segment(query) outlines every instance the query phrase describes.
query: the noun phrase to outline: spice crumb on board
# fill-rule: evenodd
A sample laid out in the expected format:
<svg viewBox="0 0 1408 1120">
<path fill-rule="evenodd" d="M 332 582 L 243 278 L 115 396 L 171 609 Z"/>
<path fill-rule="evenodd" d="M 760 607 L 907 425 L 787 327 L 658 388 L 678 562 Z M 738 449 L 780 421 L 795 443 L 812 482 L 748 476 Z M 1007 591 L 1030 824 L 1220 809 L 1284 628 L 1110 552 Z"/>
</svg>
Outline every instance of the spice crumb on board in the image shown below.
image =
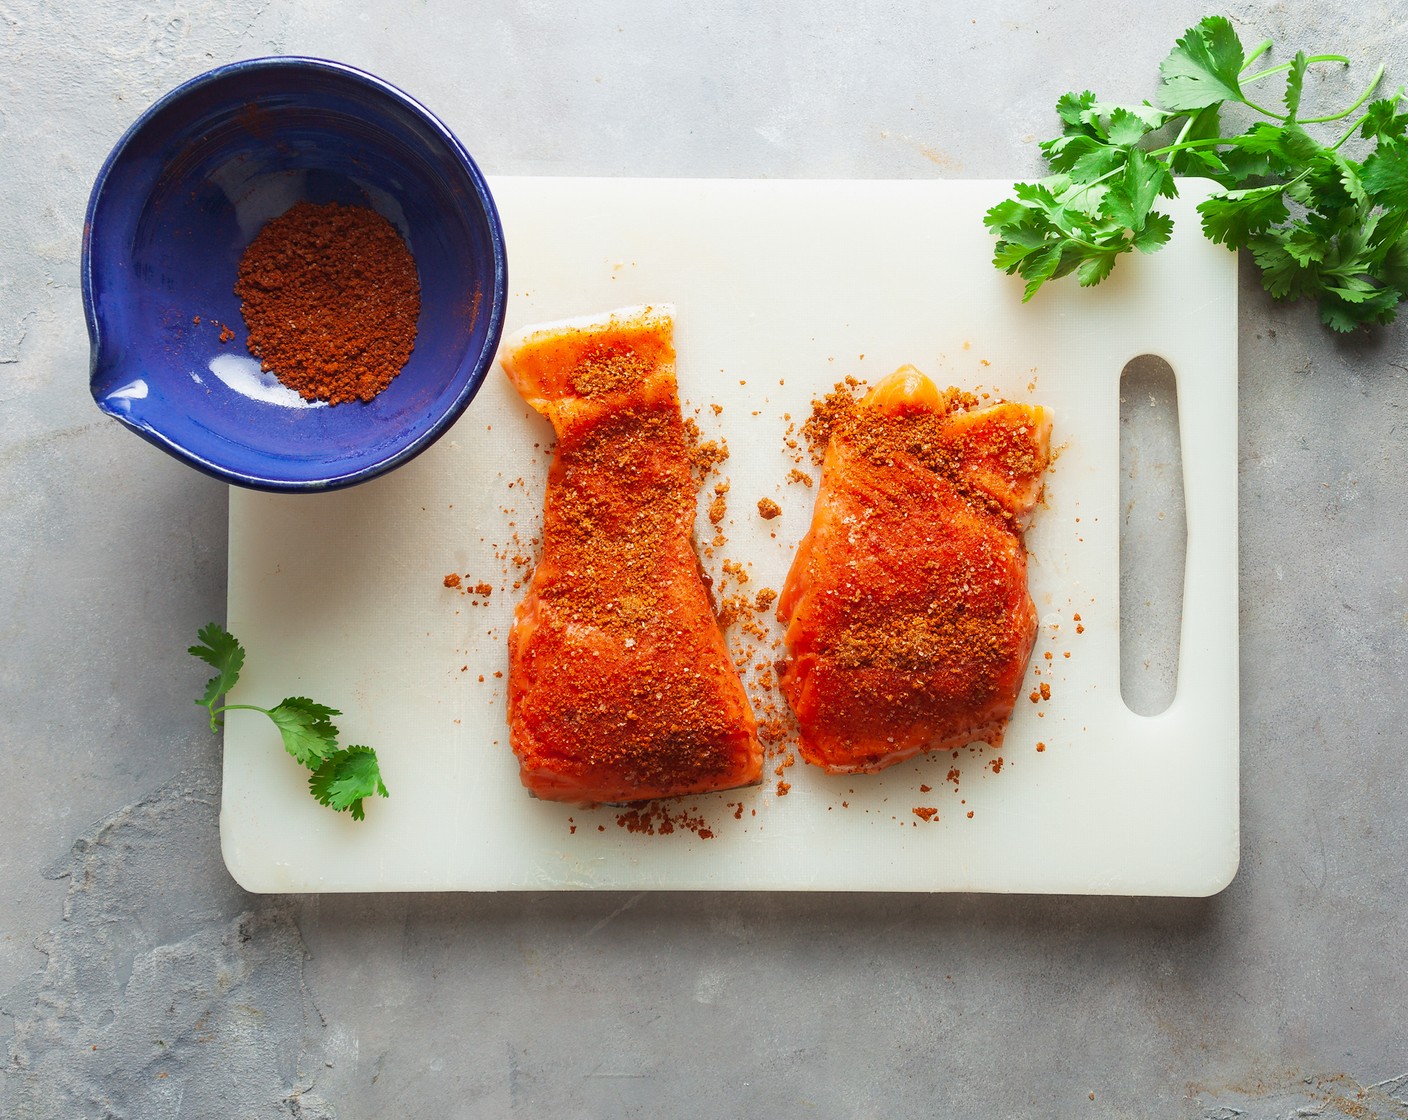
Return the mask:
<svg viewBox="0 0 1408 1120">
<path fill-rule="evenodd" d="M 777 502 L 770 498 L 764 498 L 758 499 L 757 508 L 760 516 L 765 520 L 771 520 L 780 516 L 782 512 L 781 508 Z"/>
<path fill-rule="evenodd" d="M 937 807 L 923 806 L 921 807 L 915 807 L 911 810 L 915 816 L 926 822 L 931 822 L 938 819 L 939 812 Z"/>
<path fill-rule="evenodd" d="M 615 815 L 615 824 L 630 833 L 650 835 L 671 835 L 678 830 L 690 832 L 704 840 L 712 839 L 716 836 L 711 824 L 701 815 L 697 805 L 685 808 L 662 801 L 648 801 L 619 810 Z M 598 831 L 604 831 L 604 826 L 598 826 Z"/>
</svg>

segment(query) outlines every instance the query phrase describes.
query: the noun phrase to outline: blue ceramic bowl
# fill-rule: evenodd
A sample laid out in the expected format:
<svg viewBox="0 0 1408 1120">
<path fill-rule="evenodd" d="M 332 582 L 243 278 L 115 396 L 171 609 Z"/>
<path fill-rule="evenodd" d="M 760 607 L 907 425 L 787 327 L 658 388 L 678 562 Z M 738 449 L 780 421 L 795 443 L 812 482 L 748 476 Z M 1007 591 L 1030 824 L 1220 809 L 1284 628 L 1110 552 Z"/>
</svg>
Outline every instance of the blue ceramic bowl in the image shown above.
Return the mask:
<svg viewBox="0 0 1408 1120">
<path fill-rule="evenodd" d="M 155 103 L 123 136 L 98 175 L 89 203 L 82 252 L 82 289 L 92 346 L 91 391 L 100 408 L 186 463 L 233 484 L 274 491 L 324 490 L 369 480 L 411 459 L 445 433 L 474 397 L 493 361 L 502 328 L 507 290 L 505 250 L 497 210 L 480 170 L 449 129 L 409 96 L 371 75 L 334 62 L 286 56 L 233 63 L 191 80 Z M 310 406 L 249 356 L 235 284 L 240 255 L 265 223 L 301 200 L 369 205 L 391 221 L 405 240 L 419 268 L 422 304 L 414 353 L 397 378 L 371 402 Z"/>
</svg>

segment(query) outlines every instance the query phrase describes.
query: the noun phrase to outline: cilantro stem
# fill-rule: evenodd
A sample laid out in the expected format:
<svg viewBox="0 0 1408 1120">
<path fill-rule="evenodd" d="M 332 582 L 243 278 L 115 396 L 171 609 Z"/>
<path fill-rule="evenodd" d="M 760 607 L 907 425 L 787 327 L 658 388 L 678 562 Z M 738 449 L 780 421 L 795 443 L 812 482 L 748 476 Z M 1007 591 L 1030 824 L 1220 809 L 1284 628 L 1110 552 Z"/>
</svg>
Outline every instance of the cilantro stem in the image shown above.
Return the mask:
<svg viewBox="0 0 1408 1120">
<path fill-rule="evenodd" d="M 1367 117 L 1367 113 L 1354 120 L 1347 130 L 1330 146 L 1330 150 L 1336 151 L 1353 136 Z M 1395 105 L 1405 97 L 1406 86 L 1400 86 L 1398 90 L 1390 100 Z M 1363 102 L 1364 98 L 1362 97 L 1351 110 Z"/>
<path fill-rule="evenodd" d="M 1262 40 L 1250 54 L 1245 59 L 1242 68 L 1241 73 L 1245 73 L 1255 61 L 1258 58 L 1272 47 L 1273 42 L 1269 37 Z"/>
<path fill-rule="evenodd" d="M 1170 145 L 1161 148 L 1150 150 L 1146 154 L 1155 159 L 1178 151 L 1223 145 L 1228 145 L 1230 141 L 1225 137 L 1218 136 L 1189 141 L 1180 140 Z"/>
<path fill-rule="evenodd" d="M 1289 70 L 1294 65 L 1294 61 L 1288 61 L 1247 76 L 1240 80 L 1244 82 L 1256 81 L 1269 76 Z M 1352 60 L 1346 56 L 1335 54 L 1324 54 L 1306 57 L 1306 64 L 1327 63 L 1331 62 L 1349 65 Z"/>
<path fill-rule="evenodd" d="M 1355 102 L 1339 113 L 1318 117 L 1302 119 L 1301 123 L 1324 123 L 1342 119 L 1357 110 L 1370 97 L 1381 81 L 1384 73 L 1384 66 L 1381 64 L 1372 81 Z"/>
<path fill-rule="evenodd" d="M 1196 114 L 1189 113 L 1185 121 L 1176 138 L 1172 147 L 1176 149 L 1182 146 L 1188 133 L 1191 129 L 1196 119 Z"/>
<path fill-rule="evenodd" d="M 1255 102 L 1244 96 L 1240 99 L 1244 105 L 1272 119 L 1283 122 L 1288 122 L 1291 118 L 1287 115 L 1278 113 Z"/>
<path fill-rule="evenodd" d="M 212 708 L 212 715 L 218 714 L 231 710 L 251 710 L 260 712 L 266 715 L 270 715 L 270 710 L 256 705 L 235 703 Z"/>
</svg>

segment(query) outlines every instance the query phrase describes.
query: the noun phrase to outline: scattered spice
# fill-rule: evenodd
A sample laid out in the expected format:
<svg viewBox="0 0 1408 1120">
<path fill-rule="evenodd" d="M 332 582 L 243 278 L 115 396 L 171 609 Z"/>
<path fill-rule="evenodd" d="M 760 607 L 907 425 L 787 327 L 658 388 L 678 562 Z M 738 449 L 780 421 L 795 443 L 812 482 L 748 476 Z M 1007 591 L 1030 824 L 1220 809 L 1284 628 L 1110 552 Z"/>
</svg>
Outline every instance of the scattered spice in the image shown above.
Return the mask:
<svg viewBox="0 0 1408 1120">
<path fill-rule="evenodd" d="M 913 814 L 926 822 L 931 822 L 938 817 L 938 811 L 937 807 L 914 807 L 912 810 Z"/>
<path fill-rule="evenodd" d="M 717 526 L 724 520 L 727 510 L 727 494 L 731 485 L 726 481 L 721 481 L 715 485 L 714 490 L 715 497 L 710 504 L 707 515 L 711 524 Z"/>
<path fill-rule="evenodd" d="M 443 585 L 447 588 L 455 589 L 461 587 L 461 578 L 459 574 L 453 572 L 446 575 L 443 580 Z"/>
<path fill-rule="evenodd" d="M 763 498 L 758 501 L 757 506 L 760 517 L 766 520 L 771 520 L 780 516 L 782 512 L 781 508 L 777 502 L 769 498 Z"/>
<path fill-rule="evenodd" d="M 420 285 L 413 257 L 391 223 L 367 206 L 300 202 L 265 226 L 246 249 L 240 261 L 235 289 L 248 330 L 247 348 L 263 367 L 306 399 L 338 404 L 356 400 L 369 401 L 386 388 L 408 360 L 415 344 L 420 306 Z"/>
<path fill-rule="evenodd" d="M 679 830 L 690 832 L 705 840 L 714 838 L 715 834 L 706 819 L 699 815 L 697 810 L 681 808 L 664 801 L 648 801 L 624 809 L 615 816 L 616 824 L 630 833 L 650 835 L 669 835 Z M 604 830 L 604 826 L 599 826 L 598 832 Z"/>
</svg>

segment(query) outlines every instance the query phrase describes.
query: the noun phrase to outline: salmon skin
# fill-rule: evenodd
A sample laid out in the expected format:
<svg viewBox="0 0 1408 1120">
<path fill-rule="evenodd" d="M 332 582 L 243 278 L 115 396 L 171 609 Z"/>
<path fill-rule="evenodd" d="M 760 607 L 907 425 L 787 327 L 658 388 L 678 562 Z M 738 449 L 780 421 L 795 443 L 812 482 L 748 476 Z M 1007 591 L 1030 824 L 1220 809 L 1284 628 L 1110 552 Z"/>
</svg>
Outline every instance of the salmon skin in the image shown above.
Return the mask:
<svg viewBox="0 0 1408 1120">
<path fill-rule="evenodd" d="M 1049 457 L 1051 422 L 1045 409 L 1015 402 L 980 408 L 976 399 L 952 389 L 943 392 L 914 368 L 906 366 L 877 384 L 830 427 L 812 525 L 800 544 L 779 598 L 778 616 L 787 626 L 780 686 L 798 718 L 802 758 L 833 773 L 874 772 L 925 751 L 957 747 L 976 741 L 999 744 L 1015 704 L 1035 640 L 1038 616 L 1028 591 L 1023 526 L 1039 497 Z"/>
<path fill-rule="evenodd" d="M 577 803 L 621 803 L 728 789 L 760 781 L 762 756 L 754 716 L 709 600 L 693 543 L 696 489 L 676 386 L 672 307 L 658 305 L 530 328 L 508 343 L 502 364 L 521 396 L 552 423 L 558 438 L 548 474 L 540 561 L 514 616 L 509 642 L 509 735 L 526 788 L 540 798 Z"/>
</svg>

